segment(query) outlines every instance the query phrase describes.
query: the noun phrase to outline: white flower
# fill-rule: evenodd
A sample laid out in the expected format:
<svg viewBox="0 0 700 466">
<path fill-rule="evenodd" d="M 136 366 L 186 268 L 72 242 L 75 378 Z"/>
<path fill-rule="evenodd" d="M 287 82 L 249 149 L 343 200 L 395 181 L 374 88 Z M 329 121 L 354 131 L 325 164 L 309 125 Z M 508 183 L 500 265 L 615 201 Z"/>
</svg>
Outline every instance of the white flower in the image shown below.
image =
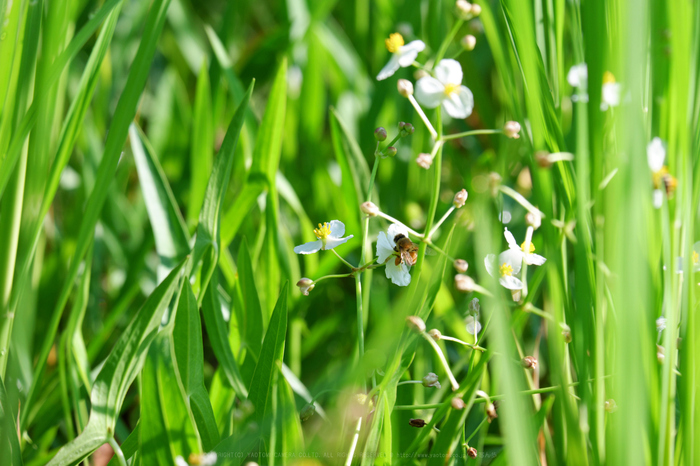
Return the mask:
<svg viewBox="0 0 700 466">
<path fill-rule="evenodd" d="M 620 102 L 621 88 L 621 84 L 617 83 L 613 74 L 608 71 L 604 73 L 603 81 L 601 110 L 605 111 L 610 107 L 618 106 Z"/>
<path fill-rule="evenodd" d="M 217 454 L 214 452 L 210 452 L 205 454 L 190 454 L 190 461 L 192 465 L 207 466 L 212 466 L 216 464 L 217 458 Z M 191 466 L 183 457 L 178 455 L 175 460 L 176 466 Z"/>
<path fill-rule="evenodd" d="M 419 103 L 428 108 L 434 108 L 441 104 L 445 112 L 453 118 L 460 119 L 468 117 L 472 112 L 474 105 L 473 93 L 465 86 L 461 85 L 463 76 L 461 65 L 454 59 L 442 59 L 435 68 L 435 78 L 428 76 L 423 77 L 417 81 L 415 88 L 415 96 Z"/>
<path fill-rule="evenodd" d="M 318 239 L 317 241 L 309 242 L 295 247 L 294 252 L 298 254 L 311 254 L 323 250 L 330 250 L 348 241 L 353 235 L 342 238 L 345 232 L 345 227 L 343 223 L 338 220 L 334 220 L 329 223 L 319 224 L 318 228 L 313 231 Z"/>
<path fill-rule="evenodd" d="M 659 333 L 663 331 L 666 327 L 666 318 L 662 316 L 656 320 L 656 328 Z"/>
<path fill-rule="evenodd" d="M 425 49 L 425 43 L 419 40 L 413 41 L 405 45 L 403 37 L 400 33 L 393 33 L 385 42 L 386 47 L 392 55 L 389 61 L 377 76 L 377 80 L 381 81 L 391 76 L 401 67 L 406 67 L 411 66 L 419 53 Z"/>
<path fill-rule="evenodd" d="M 475 316 L 470 315 L 465 318 L 466 329 L 468 333 L 475 336 L 480 332 L 482 327 L 480 323 Z"/>
<path fill-rule="evenodd" d="M 391 224 L 386 233 L 380 232 L 377 240 L 376 253 L 378 257 L 377 262 L 382 264 L 386 262 L 385 273 L 387 278 L 391 279 L 392 283 L 401 286 L 409 286 L 411 279 L 410 272 L 410 266 L 401 261 L 397 265 L 396 260 L 400 259 L 395 249 L 396 245 L 394 239 L 397 235 L 401 234 L 408 238 L 409 236 L 408 231 L 405 226 L 398 224 Z M 396 255 L 395 259 L 389 257 Z"/>
<path fill-rule="evenodd" d="M 573 87 L 580 87 L 586 83 L 588 78 L 587 69 L 586 63 L 581 63 L 571 67 L 567 75 L 567 80 L 569 84 Z"/>
<path fill-rule="evenodd" d="M 663 178 L 667 175 L 667 170 L 664 164 L 666 153 L 666 149 L 664 143 L 659 137 L 655 137 L 647 146 L 647 154 L 648 164 L 651 171 L 654 185 L 653 198 L 653 204 L 656 209 L 661 208 L 663 201 L 663 192 L 661 188 L 663 187 Z"/>
<path fill-rule="evenodd" d="M 512 248 L 501 253 L 498 257 L 498 263 L 494 254 L 490 254 L 485 257 L 484 262 L 488 273 L 492 276 L 498 273 L 500 284 L 506 288 L 512 290 L 518 290 L 522 289 L 524 285 L 519 278 L 515 277 L 520 271 L 522 263 L 522 255 Z"/>
<path fill-rule="evenodd" d="M 542 256 L 534 254 L 535 248 L 534 244 L 530 242 L 529 252 L 525 252 L 525 241 L 519 246 L 511 232 L 506 228 L 504 230 L 504 235 L 508 243 L 510 250 L 515 251 L 519 254 L 526 264 L 531 265 L 541 265 L 545 263 L 546 259 Z"/>
</svg>

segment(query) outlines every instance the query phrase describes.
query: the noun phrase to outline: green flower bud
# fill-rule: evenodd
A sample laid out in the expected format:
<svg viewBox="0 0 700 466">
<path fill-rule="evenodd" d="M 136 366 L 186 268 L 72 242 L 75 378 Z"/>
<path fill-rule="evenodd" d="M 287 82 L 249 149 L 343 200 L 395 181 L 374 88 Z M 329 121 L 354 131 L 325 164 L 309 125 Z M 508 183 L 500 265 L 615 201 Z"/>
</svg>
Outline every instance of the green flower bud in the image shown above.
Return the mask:
<svg viewBox="0 0 700 466">
<path fill-rule="evenodd" d="M 385 141 L 387 137 L 387 133 L 386 129 L 382 127 L 378 127 L 375 131 L 374 133 L 375 137 L 376 140 L 380 142 Z"/>
</svg>

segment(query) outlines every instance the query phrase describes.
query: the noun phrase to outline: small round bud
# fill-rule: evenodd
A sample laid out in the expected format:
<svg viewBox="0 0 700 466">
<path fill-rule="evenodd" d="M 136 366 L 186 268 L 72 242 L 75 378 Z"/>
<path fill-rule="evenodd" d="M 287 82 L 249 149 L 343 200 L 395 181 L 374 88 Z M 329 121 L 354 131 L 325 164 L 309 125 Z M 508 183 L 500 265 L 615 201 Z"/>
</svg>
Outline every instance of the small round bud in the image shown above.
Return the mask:
<svg viewBox="0 0 700 466">
<path fill-rule="evenodd" d="M 477 450 L 473 447 L 469 447 L 467 450 L 467 454 L 471 459 L 477 458 L 478 454 Z"/>
<path fill-rule="evenodd" d="M 386 148 L 384 152 L 386 156 L 391 157 L 392 157 L 396 156 L 397 152 L 397 151 L 396 147 L 392 146 L 390 146 Z"/>
<path fill-rule="evenodd" d="M 410 329 L 416 332 L 421 333 L 425 332 L 426 328 L 425 322 L 419 317 L 415 316 L 407 316 L 406 319 L 407 324 Z"/>
<path fill-rule="evenodd" d="M 537 151 L 534 155 L 535 160 L 540 167 L 543 168 L 547 168 L 551 167 L 552 163 L 549 157 L 549 153 L 546 151 Z"/>
<path fill-rule="evenodd" d="M 509 121 L 504 124 L 503 131 L 506 136 L 513 139 L 519 139 L 519 132 L 521 131 L 521 127 L 519 123 L 515 121 Z"/>
<path fill-rule="evenodd" d="M 378 212 L 379 214 L 379 209 L 377 205 L 370 201 L 367 201 L 361 204 L 361 211 L 371 217 L 377 216 Z"/>
<path fill-rule="evenodd" d="M 441 386 L 439 382 L 438 377 L 436 374 L 431 372 L 432 373 L 427 374 L 423 379 L 423 383 L 422 383 L 424 387 L 432 387 L 441 388 Z"/>
<path fill-rule="evenodd" d="M 431 329 L 428 333 L 435 341 L 439 341 L 440 340 L 442 336 L 441 332 L 437 329 Z"/>
<path fill-rule="evenodd" d="M 464 206 L 468 197 L 468 193 L 466 189 L 462 189 L 455 194 L 453 200 L 453 206 L 456 208 L 460 208 Z"/>
<path fill-rule="evenodd" d="M 460 273 L 465 273 L 468 269 L 468 262 L 462 259 L 456 259 L 453 264 L 454 268 Z"/>
<path fill-rule="evenodd" d="M 533 212 L 529 212 L 525 215 L 525 219 L 528 226 L 532 226 L 535 230 L 539 228 L 541 225 L 541 216 L 537 214 L 531 213 Z"/>
<path fill-rule="evenodd" d="M 302 422 L 306 421 L 314 415 L 316 411 L 315 405 L 312 403 L 307 403 L 302 409 L 300 412 L 300 418 Z"/>
<path fill-rule="evenodd" d="M 472 4 L 471 11 L 471 13 L 472 17 L 476 17 L 479 16 L 482 10 L 479 4 Z"/>
<path fill-rule="evenodd" d="M 303 295 L 308 296 L 310 291 L 315 287 L 314 281 L 308 278 L 303 278 L 298 281 L 296 285 L 299 287 Z"/>
<path fill-rule="evenodd" d="M 455 286 L 458 291 L 468 293 L 474 291 L 475 286 L 475 282 L 472 278 L 467 275 L 461 274 L 457 274 L 455 277 Z"/>
<path fill-rule="evenodd" d="M 456 11 L 457 16 L 462 19 L 466 20 L 471 18 L 473 5 L 468 2 L 469 1 L 463 0 L 457 0 L 455 5 Z"/>
<path fill-rule="evenodd" d="M 473 51 L 476 45 L 476 37 L 472 35 L 466 35 L 461 39 L 460 43 L 463 48 L 468 51 Z"/>
<path fill-rule="evenodd" d="M 568 330 L 563 330 L 562 333 L 565 343 L 571 343 L 572 339 L 571 332 Z"/>
<path fill-rule="evenodd" d="M 452 398 L 451 403 L 452 408 L 456 410 L 460 410 L 464 409 L 465 405 L 464 401 L 460 398 L 459 397 L 456 397 Z"/>
<path fill-rule="evenodd" d="M 612 413 L 616 411 L 617 410 L 617 406 L 615 400 L 611 398 L 611 399 L 606 400 L 604 404 L 604 408 L 608 413 Z"/>
<path fill-rule="evenodd" d="M 468 307 L 470 314 L 474 315 L 478 315 L 480 311 L 480 303 L 478 298 L 473 298 L 469 303 Z"/>
<path fill-rule="evenodd" d="M 402 137 L 408 136 L 413 134 L 415 130 L 414 126 L 410 123 L 403 123 L 403 124 L 402 128 L 400 125 L 400 132 Z"/>
<path fill-rule="evenodd" d="M 492 403 L 488 403 L 486 407 L 486 413 L 488 417 L 488 422 L 490 423 L 495 419 L 498 417 L 496 412 L 496 408 L 494 404 Z"/>
<path fill-rule="evenodd" d="M 420 153 L 416 160 L 417 164 L 421 167 L 427 170 L 431 167 L 433 159 L 430 154 L 424 153 Z"/>
<path fill-rule="evenodd" d="M 538 362 L 537 359 L 532 356 L 526 356 L 526 357 L 522 359 L 521 363 L 524 368 L 535 370 L 537 367 Z"/>
<path fill-rule="evenodd" d="M 375 139 L 380 142 L 385 141 L 388 135 L 386 129 L 382 127 L 378 127 L 374 132 Z"/>
<path fill-rule="evenodd" d="M 414 91 L 413 84 L 409 81 L 405 79 L 399 79 L 397 83 L 397 88 L 400 95 L 407 98 L 412 95 L 413 95 Z"/>
<path fill-rule="evenodd" d="M 409 421 L 409 425 L 415 427 L 421 428 L 428 424 L 422 419 L 410 419 Z"/>
<path fill-rule="evenodd" d="M 657 362 L 658 360 L 659 364 L 663 364 L 665 357 L 665 351 L 664 347 L 657 344 Z"/>
</svg>

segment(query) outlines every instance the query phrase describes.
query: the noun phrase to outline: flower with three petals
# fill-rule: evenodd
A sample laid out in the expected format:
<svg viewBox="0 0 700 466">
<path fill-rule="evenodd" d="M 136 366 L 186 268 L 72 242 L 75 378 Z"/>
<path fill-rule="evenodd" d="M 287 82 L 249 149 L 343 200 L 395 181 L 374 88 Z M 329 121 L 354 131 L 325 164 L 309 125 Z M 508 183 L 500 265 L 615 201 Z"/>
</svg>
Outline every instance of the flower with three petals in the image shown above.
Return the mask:
<svg viewBox="0 0 700 466">
<path fill-rule="evenodd" d="M 441 105 L 444 111 L 453 118 L 464 119 L 472 113 L 474 102 L 473 94 L 466 86 L 462 85 L 463 74 L 460 63 L 453 59 L 443 59 L 437 65 L 434 71 L 435 77 L 429 76 L 422 77 L 416 82 L 415 91 L 415 96 L 419 103 L 428 108 L 435 108 Z"/>
<path fill-rule="evenodd" d="M 408 238 L 409 232 L 405 226 L 396 223 L 390 225 L 386 233 L 382 231 L 378 236 L 376 249 L 377 259 L 377 263 L 382 264 L 386 263 L 385 271 L 386 277 L 399 286 L 408 286 L 411 280 L 410 271 L 410 265 L 406 264 L 402 261 L 397 265 L 395 260 L 392 256 L 399 257 L 395 249 L 396 245 L 394 239 L 397 235 L 401 234 Z"/>
<path fill-rule="evenodd" d="M 376 79 L 380 81 L 390 77 L 401 67 L 407 67 L 412 65 L 418 54 L 425 49 L 425 43 L 419 39 L 406 44 L 402 35 L 399 32 L 390 34 L 389 38 L 385 40 L 386 49 L 393 54 L 389 61 L 379 73 Z"/>
<path fill-rule="evenodd" d="M 319 224 L 317 229 L 314 229 L 314 233 L 318 239 L 295 247 L 294 252 L 298 254 L 310 254 L 318 252 L 320 250 L 330 250 L 346 242 L 354 236 L 342 237 L 345 233 L 345 225 L 337 219 L 323 224 Z"/>
</svg>

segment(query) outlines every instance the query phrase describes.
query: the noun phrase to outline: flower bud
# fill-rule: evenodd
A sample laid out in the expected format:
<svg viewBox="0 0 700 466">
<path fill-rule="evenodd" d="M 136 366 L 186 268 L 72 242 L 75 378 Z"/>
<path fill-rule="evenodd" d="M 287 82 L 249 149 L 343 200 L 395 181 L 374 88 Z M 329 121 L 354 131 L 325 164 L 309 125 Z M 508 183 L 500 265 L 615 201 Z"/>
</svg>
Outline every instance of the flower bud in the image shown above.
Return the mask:
<svg viewBox="0 0 700 466">
<path fill-rule="evenodd" d="M 657 332 L 662 332 L 666 327 L 666 321 L 665 317 L 661 316 L 656 321 L 656 328 Z"/>
<path fill-rule="evenodd" d="M 474 315 L 478 315 L 480 311 L 480 303 L 478 298 L 474 298 L 469 302 L 468 307 L 470 314 Z"/>
<path fill-rule="evenodd" d="M 604 404 L 604 408 L 606 412 L 611 413 L 615 412 L 617 410 L 617 406 L 615 400 L 611 398 L 611 399 L 606 400 Z"/>
<path fill-rule="evenodd" d="M 471 11 L 471 13 L 472 17 L 476 17 L 480 15 L 481 11 L 482 11 L 480 5 L 476 4 L 472 4 Z"/>
<path fill-rule="evenodd" d="M 410 329 L 416 332 L 421 333 L 425 332 L 426 326 L 424 322 L 420 317 L 414 316 L 407 316 L 406 319 L 407 324 Z"/>
<path fill-rule="evenodd" d="M 468 262 L 462 259 L 456 259 L 453 264 L 454 268 L 460 273 L 465 273 L 468 269 Z"/>
<path fill-rule="evenodd" d="M 306 421 L 314 415 L 316 411 L 315 405 L 312 403 L 307 403 L 302 409 L 300 412 L 300 418 L 302 422 Z"/>
<path fill-rule="evenodd" d="M 463 0 L 457 0 L 455 5 L 456 9 L 456 13 L 458 17 L 464 20 L 468 20 L 472 17 L 472 13 L 473 5 L 468 2 L 469 1 Z"/>
<path fill-rule="evenodd" d="M 431 167 L 433 159 L 430 154 L 424 153 L 420 153 L 416 160 L 417 164 L 421 167 L 427 170 Z"/>
<path fill-rule="evenodd" d="M 414 126 L 410 123 L 400 122 L 399 125 L 399 129 L 401 137 L 405 137 L 414 133 L 415 130 Z"/>
<path fill-rule="evenodd" d="M 377 205 L 370 201 L 365 201 L 367 202 L 362 203 L 360 207 L 361 207 L 361 211 L 371 217 L 377 216 L 378 212 L 379 214 L 379 209 Z"/>
<path fill-rule="evenodd" d="M 389 146 L 384 150 L 384 154 L 389 157 L 393 157 L 397 154 L 397 150 L 396 147 L 392 146 Z"/>
<path fill-rule="evenodd" d="M 462 189 L 455 194 L 453 200 L 453 206 L 456 208 L 461 208 L 465 203 L 468 197 L 468 193 L 466 189 Z"/>
<path fill-rule="evenodd" d="M 664 347 L 657 344 L 657 360 L 659 364 L 663 364 L 665 357 L 665 351 Z"/>
<path fill-rule="evenodd" d="M 517 139 L 520 137 L 519 134 L 521 127 L 519 123 L 515 121 L 509 121 L 504 124 L 503 131 L 506 136 L 513 139 Z"/>
<path fill-rule="evenodd" d="M 531 212 L 529 212 L 525 215 L 525 219 L 528 226 L 532 226 L 536 231 L 541 225 L 541 217 L 539 214 L 535 214 Z"/>
<path fill-rule="evenodd" d="M 409 421 L 409 425 L 414 427 L 418 427 L 420 428 L 424 427 L 427 423 L 422 419 L 410 419 Z"/>
<path fill-rule="evenodd" d="M 494 419 L 498 417 L 496 411 L 495 405 L 492 403 L 488 403 L 486 407 L 486 413 L 488 417 L 488 422 L 491 423 Z"/>
<path fill-rule="evenodd" d="M 474 280 L 470 277 L 466 275 L 462 274 L 457 274 L 455 277 L 455 286 L 457 290 L 463 292 L 468 293 L 474 291 L 475 285 Z"/>
<path fill-rule="evenodd" d="M 437 374 L 431 372 L 431 373 L 427 374 L 423 379 L 423 383 L 422 383 L 424 387 L 434 387 L 441 388 L 438 378 Z"/>
<path fill-rule="evenodd" d="M 400 95 L 407 98 L 412 95 L 413 95 L 414 91 L 413 84 L 409 81 L 405 79 L 399 79 L 397 83 L 397 88 Z"/>
<path fill-rule="evenodd" d="M 439 341 L 440 340 L 442 336 L 441 332 L 437 329 L 431 329 L 428 333 L 435 341 Z"/>
<path fill-rule="evenodd" d="M 551 167 L 552 163 L 549 158 L 549 153 L 546 151 L 537 151 L 534 155 L 535 160 L 540 167 L 543 168 L 547 168 Z"/>
<path fill-rule="evenodd" d="M 476 37 L 472 35 L 466 35 L 461 39 L 460 43 L 463 48 L 468 51 L 473 51 L 476 45 Z"/>
<path fill-rule="evenodd" d="M 467 450 L 467 454 L 471 459 L 477 458 L 478 454 L 477 450 L 473 447 L 469 447 Z"/>
<path fill-rule="evenodd" d="M 296 285 L 299 287 L 303 295 L 308 296 L 310 291 L 315 287 L 314 281 L 308 278 L 303 278 L 298 281 Z"/>
<path fill-rule="evenodd" d="M 379 127 L 375 129 L 374 134 L 376 140 L 380 142 L 386 140 L 387 136 L 387 132 L 385 128 L 383 127 Z"/>
<path fill-rule="evenodd" d="M 522 359 L 521 363 L 524 368 L 535 370 L 537 367 L 538 362 L 537 359 L 532 356 L 526 356 L 526 357 Z"/>
<path fill-rule="evenodd" d="M 456 397 L 452 398 L 451 403 L 452 408 L 456 410 L 460 410 L 464 409 L 465 405 L 464 401 L 460 398 L 459 397 Z"/>
</svg>

